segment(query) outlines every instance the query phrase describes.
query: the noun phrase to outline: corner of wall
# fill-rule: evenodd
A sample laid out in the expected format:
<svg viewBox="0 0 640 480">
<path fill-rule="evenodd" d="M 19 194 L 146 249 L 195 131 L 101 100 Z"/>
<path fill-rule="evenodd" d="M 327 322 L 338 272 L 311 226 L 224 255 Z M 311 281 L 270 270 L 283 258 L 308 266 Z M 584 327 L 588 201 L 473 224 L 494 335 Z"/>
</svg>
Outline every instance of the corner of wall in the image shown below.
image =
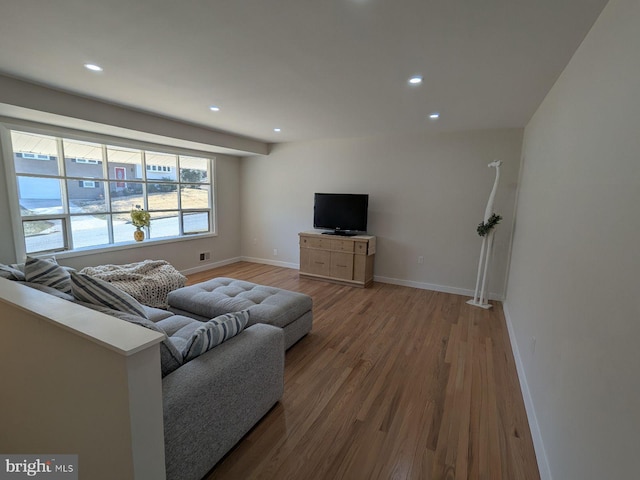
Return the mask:
<svg viewBox="0 0 640 480">
<path fill-rule="evenodd" d="M 503 302 L 503 309 L 513 355 L 515 360 L 520 387 L 524 402 L 537 460 L 541 480 L 553 480 L 549 466 L 533 402 L 529 389 L 524 366 L 520 355 L 512 321 L 509 312 L 507 303 Z"/>
</svg>

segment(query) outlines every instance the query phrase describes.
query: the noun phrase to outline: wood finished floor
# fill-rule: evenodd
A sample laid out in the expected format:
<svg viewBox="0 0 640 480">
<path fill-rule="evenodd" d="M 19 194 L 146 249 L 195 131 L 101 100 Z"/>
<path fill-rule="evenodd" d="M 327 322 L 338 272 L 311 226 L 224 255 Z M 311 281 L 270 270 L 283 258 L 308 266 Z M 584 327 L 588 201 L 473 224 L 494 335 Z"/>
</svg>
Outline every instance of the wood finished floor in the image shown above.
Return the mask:
<svg viewBox="0 0 640 480">
<path fill-rule="evenodd" d="M 467 305 L 462 296 L 379 283 L 366 290 L 298 277 L 297 270 L 243 262 L 189 276 L 191 284 L 221 275 L 305 293 L 313 297 L 314 324 L 312 332 L 286 352 L 284 397 L 208 475 L 205 480 L 268 479 L 355 479 L 476 479 L 503 480 L 540 479 L 505 322 L 501 307 L 485 310 Z"/>
</svg>

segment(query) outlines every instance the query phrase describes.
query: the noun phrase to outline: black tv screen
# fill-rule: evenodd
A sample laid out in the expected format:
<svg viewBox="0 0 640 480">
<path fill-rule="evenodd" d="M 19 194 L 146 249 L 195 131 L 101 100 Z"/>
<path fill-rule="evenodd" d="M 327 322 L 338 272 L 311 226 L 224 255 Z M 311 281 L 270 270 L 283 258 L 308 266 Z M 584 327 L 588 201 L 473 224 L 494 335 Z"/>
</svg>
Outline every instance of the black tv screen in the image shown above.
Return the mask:
<svg viewBox="0 0 640 480">
<path fill-rule="evenodd" d="M 346 194 L 324 193 L 315 193 L 314 204 L 314 228 L 333 230 L 329 233 L 343 235 L 356 234 L 353 232 L 366 232 L 367 228 L 368 202 L 368 194 Z"/>
</svg>

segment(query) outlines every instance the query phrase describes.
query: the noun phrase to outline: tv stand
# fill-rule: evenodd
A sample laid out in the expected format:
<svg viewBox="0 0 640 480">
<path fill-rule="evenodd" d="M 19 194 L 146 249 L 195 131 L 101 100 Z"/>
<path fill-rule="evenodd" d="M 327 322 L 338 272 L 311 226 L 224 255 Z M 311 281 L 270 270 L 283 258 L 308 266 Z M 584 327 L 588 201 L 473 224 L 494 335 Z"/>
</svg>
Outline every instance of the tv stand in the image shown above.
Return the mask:
<svg viewBox="0 0 640 480">
<path fill-rule="evenodd" d="M 373 271 L 376 246 L 376 237 L 367 235 L 360 235 L 344 236 L 340 233 L 336 239 L 336 232 L 300 232 L 299 236 L 300 240 L 300 276 L 324 280 L 349 285 L 364 287 L 373 284 Z"/>
</svg>

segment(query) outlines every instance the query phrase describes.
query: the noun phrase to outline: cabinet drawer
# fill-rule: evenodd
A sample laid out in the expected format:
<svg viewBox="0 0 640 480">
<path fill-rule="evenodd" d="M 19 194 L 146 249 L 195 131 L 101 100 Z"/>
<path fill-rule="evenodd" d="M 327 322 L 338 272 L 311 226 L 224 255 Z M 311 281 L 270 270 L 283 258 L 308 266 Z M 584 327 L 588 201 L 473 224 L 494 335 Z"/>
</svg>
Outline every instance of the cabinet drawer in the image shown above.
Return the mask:
<svg viewBox="0 0 640 480">
<path fill-rule="evenodd" d="M 331 267 L 330 262 L 331 260 L 329 251 L 317 250 L 309 250 L 308 265 L 308 273 L 314 274 L 318 275 L 329 276 L 331 271 Z"/>
<path fill-rule="evenodd" d="M 327 238 L 302 237 L 301 237 L 301 246 L 311 248 L 324 249 L 329 250 L 331 245 L 331 240 Z"/>
<path fill-rule="evenodd" d="M 331 252 L 331 257 L 330 276 L 336 278 L 348 280 L 353 280 L 353 254 L 347 253 Z"/>
<path fill-rule="evenodd" d="M 335 251 L 350 252 L 354 252 L 354 242 L 350 240 L 332 239 L 330 242 L 331 250 Z"/>
<path fill-rule="evenodd" d="M 368 254 L 367 249 L 367 242 L 355 242 L 355 253 L 357 254 L 366 255 Z"/>
</svg>

